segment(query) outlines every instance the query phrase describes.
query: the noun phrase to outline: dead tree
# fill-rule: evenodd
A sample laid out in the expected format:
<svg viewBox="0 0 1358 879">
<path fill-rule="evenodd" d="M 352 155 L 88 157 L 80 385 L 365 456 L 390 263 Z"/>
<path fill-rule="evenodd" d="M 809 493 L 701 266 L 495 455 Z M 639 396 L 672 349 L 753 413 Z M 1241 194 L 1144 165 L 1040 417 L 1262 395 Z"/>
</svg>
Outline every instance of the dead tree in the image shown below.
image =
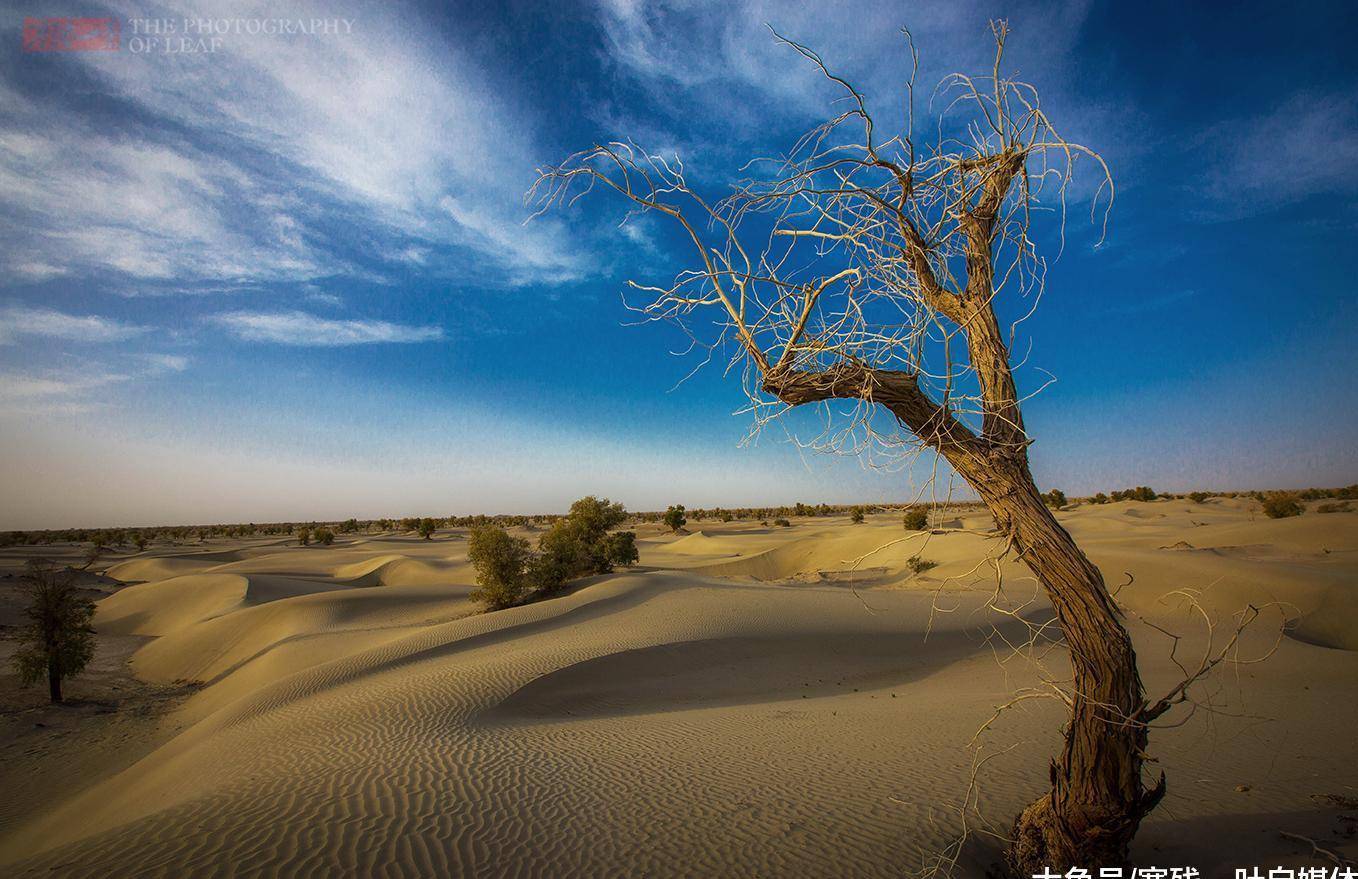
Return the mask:
<svg viewBox="0 0 1358 879">
<path fill-rule="evenodd" d="M 630 284 L 648 297 L 641 314 L 681 326 L 694 344 L 743 374 L 757 425 L 794 407 L 825 403 L 828 427 L 813 443 L 844 452 L 907 441 L 946 460 L 987 505 L 1007 546 L 1039 579 L 1054 609 L 1074 667 L 1064 748 L 1051 764 L 1051 790 L 1017 816 L 1009 853 L 1010 866 L 1024 876 L 1043 868 L 1123 864 L 1137 826 L 1165 792 L 1163 775 L 1149 788 L 1143 779 L 1148 724 L 1160 706 L 1147 706 L 1130 637 L 1102 576 L 1046 506 L 1032 478 L 1013 349 L 1015 330 L 1041 297 L 1047 265 L 1029 233 L 1033 219 L 1046 211 L 1063 235 L 1067 189 L 1077 163 L 1092 165 L 1099 183 L 1092 202 L 1106 213 L 1112 199 L 1112 178 L 1098 153 L 1059 137 L 1040 104 L 1036 90 L 1001 73 L 1006 26 L 997 23 L 995 67 L 981 78 L 954 74 L 940 86 L 937 137 L 915 139 L 913 78 L 906 90 L 905 132 L 883 140 L 859 91 L 805 46 L 779 38 L 817 67 L 844 95 L 844 110 L 804 135 L 785 156 L 747 164 L 749 175 L 720 200 L 708 200 L 689 184 L 681 161 L 648 154 L 630 141 L 598 145 L 542 171 L 530 197 L 538 212 L 569 204 L 597 187 L 625 197 L 630 212 L 668 216 L 693 248 L 694 263 L 666 285 Z"/>
</svg>

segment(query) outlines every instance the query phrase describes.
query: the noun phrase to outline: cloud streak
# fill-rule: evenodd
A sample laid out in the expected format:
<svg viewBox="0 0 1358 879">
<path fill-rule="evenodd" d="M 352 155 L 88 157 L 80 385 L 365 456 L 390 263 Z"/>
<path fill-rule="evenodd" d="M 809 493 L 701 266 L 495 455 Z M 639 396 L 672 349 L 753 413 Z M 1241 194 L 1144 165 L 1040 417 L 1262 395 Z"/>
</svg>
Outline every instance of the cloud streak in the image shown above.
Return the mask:
<svg viewBox="0 0 1358 879">
<path fill-rule="evenodd" d="M 75 315 L 48 308 L 33 308 L 20 305 L 11 305 L 0 310 L 0 344 L 12 344 L 20 337 L 34 337 L 75 342 L 100 343 L 126 340 L 146 332 L 147 328 L 93 315 Z"/>
<path fill-rule="evenodd" d="M 220 52 L 201 56 L 78 52 L 52 62 L 71 66 L 71 77 L 89 77 L 112 105 L 126 108 L 109 131 L 76 114 L 57 112 L 0 83 L 0 98 L 11 111 L 0 122 L 0 205 L 24 221 L 4 224 L 24 241 L 4 266 L 13 277 L 36 282 L 70 274 L 88 276 L 112 270 L 127 280 L 166 284 L 314 279 L 338 274 L 381 277 L 408 267 L 413 254 L 430 274 L 462 272 L 471 264 L 491 284 L 558 283 L 580 278 L 590 265 L 553 222 L 524 227 L 521 199 L 535 165 L 533 125 L 459 46 L 432 46 L 420 11 L 374 16 L 366 6 L 325 6 L 324 16 L 354 18 L 353 33 L 314 37 L 248 35 L 228 37 Z M 200 15 L 198 6 L 171 1 L 112 4 L 119 17 L 181 19 Z M 277 12 L 266 2 L 235 2 L 213 10 L 224 18 L 265 18 Z"/>
<path fill-rule="evenodd" d="M 305 347 L 328 347 L 388 343 L 415 343 L 439 340 L 444 336 L 442 327 L 405 325 L 377 320 L 338 320 L 325 318 L 299 311 L 273 313 L 236 311 L 216 315 L 209 319 L 241 340 Z"/>
</svg>

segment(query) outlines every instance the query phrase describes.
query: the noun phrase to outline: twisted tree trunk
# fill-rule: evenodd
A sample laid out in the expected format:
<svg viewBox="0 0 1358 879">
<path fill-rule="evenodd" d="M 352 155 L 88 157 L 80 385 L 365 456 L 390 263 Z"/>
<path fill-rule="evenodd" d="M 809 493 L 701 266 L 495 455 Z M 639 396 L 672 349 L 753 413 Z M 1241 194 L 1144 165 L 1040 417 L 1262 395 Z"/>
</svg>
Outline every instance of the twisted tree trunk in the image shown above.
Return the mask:
<svg viewBox="0 0 1358 879">
<path fill-rule="evenodd" d="M 1148 735 L 1140 714 L 1146 704 L 1132 643 L 1100 573 L 1046 507 L 1032 479 L 1026 460 L 1015 460 L 982 473 L 964 474 L 992 513 L 1000 530 L 1010 535 L 1017 553 L 1045 588 L 1069 650 L 1073 673 L 1071 716 L 1061 754 L 1050 764 L 1051 791 L 1025 809 L 1015 822 L 1008 861 L 1015 874 L 1028 877 L 1048 867 L 1064 871 L 1072 867 L 1120 866 L 1127 862 L 1129 845 L 1142 819 L 1164 795 L 1164 778 L 1151 790 L 1144 789 L 1140 778 Z"/>
<path fill-rule="evenodd" d="M 1147 791 L 1140 780 L 1146 745 L 1145 701 L 1132 643 L 1102 576 L 1046 506 L 1032 478 L 1007 360 L 1002 351 L 977 352 L 993 370 L 993 386 L 1001 390 L 989 411 L 990 435 L 977 435 L 924 393 L 911 373 L 870 368 L 847 362 L 823 371 L 774 370 L 765 376 L 764 389 L 793 406 L 833 398 L 859 398 L 883 405 L 925 443 L 939 451 L 974 488 L 1021 559 L 1042 584 L 1053 607 L 1070 654 L 1073 670 L 1071 715 L 1062 752 L 1051 764 L 1051 790 L 1017 816 L 1008 862 L 1015 874 L 1028 877 L 1046 868 L 1118 866 L 1126 863 L 1129 845 L 1142 819 L 1164 794 L 1164 779 Z M 971 337 L 983 347 L 1003 346 L 997 334 L 981 329 Z"/>
</svg>

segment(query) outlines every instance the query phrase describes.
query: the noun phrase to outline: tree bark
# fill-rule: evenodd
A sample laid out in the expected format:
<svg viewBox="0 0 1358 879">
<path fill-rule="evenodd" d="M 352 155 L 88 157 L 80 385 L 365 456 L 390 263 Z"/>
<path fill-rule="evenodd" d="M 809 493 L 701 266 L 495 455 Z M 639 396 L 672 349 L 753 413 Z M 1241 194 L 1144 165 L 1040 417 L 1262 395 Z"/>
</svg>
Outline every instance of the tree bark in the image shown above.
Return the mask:
<svg viewBox="0 0 1358 879">
<path fill-rule="evenodd" d="M 61 670 L 57 659 L 53 656 L 49 656 L 48 663 L 48 671 L 49 693 L 50 701 L 55 704 L 63 702 L 61 678 Z"/>
<path fill-rule="evenodd" d="M 1069 650 L 1073 672 L 1071 716 L 1061 754 L 1050 766 L 1051 790 L 1016 818 L 1007 862 L 1016 875 L 1027 877 L 1048 868 L 1122 866 L 1140 821 L 1164 795 L 1164 777 L 1151 791 L 1143 788 L 1141 776 L 1147 738 L 1144 716 L 1145 701 L 1132 643 L 1101 574 L 1045 505 L 1030 472 L 1021 422 L 1002 341 L 983 330 L 973 336 L 988 368 L 996 392 L 989 427 L 994 439 L 978 436 L 925 394 L 912 374 L 846 362 L 821 372 L 777 370 L 765 376 L 764 389 L 792 406 L 834 398 L 859 398 L 885 406 L 920 439 L 941 453 L 976 491 L 1019 556 L 1045 588 Z"/>
<path fill-rule="evenodd" d="M 1101 575 L 1046 506 L 1031 476 L 1025 456 L 999 461 L 984 472 L 962 473 L 982 497 L 1001 531 L 1010 535 L 1019 557 L 1042 583 L 1055 612 L 1071 658 L 1073 677 L 1071 716 L 1060 755 L 1050 763 L 1051 790 L 1017 816 L 1007 860 L 1014 874 L 1026 877 L 1048 868 L 1065 871 L 1073 867 L 1121 866 L 1127 863 L 1129 846 L 1141 820 L 1164 795 L 1164 775 L 1153 789 L 1144 789 L 1141 774 L 1148 736 L 1141 715 L 1145 702 L 1133 645 Z"/>
</svg>

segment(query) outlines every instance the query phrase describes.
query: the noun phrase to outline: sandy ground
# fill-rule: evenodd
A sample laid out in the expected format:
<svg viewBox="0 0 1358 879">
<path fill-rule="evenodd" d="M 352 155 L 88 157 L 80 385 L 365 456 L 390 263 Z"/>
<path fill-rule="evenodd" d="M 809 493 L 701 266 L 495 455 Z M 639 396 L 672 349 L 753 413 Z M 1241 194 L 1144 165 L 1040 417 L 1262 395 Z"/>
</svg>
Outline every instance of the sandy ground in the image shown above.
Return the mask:
<svg viewBox="0 0 1358 879">
<path fill-rule="evenodd" d="M 935 533 L 906 536 L 896 516 L 794 520 L 791 528 L 693 522 L 682 536 L 640 528 L 641 568 L 590 580 L 555 600 L 492 614 L 475 613 L 463 533 L 342 537 L 333 547 L 299 547 L 277 539 L 216 541 L 103 560 L 86 585 L 99 592 L 99 655 L 89 674 L 70 683 L 70 705 L 45 707 L 40 690 L 19 691 L 7 664 L 0 681 L 0 872 L 7 876 L 907 876 L 959 838 L 963 799 L 974 806 L 956 875 L 982 876 L 999 851 L 984 822 L 1000 831 L 1045 785 L 1047 759 L 1058 748 L 1063 710 L 1052 700 L 1028 700 L 1003 713 L 973 749 L 971 737 L 1013 694 L 1064 672 L 1059 644 L 1014 653 L 1048 610 L 1021 569 L 1005 565 L 1002 607 L 1022 611 L 1022 620 L 989 607 L 995 585 L 985 516 L 963 512 Z M 1241 658 L 1271 655 L 1263 663 L 1223 666 L 1194 712 L 1182 710 L 1151 736 L 1152 755 L 1169 777 L 1169 794 L 1139 834 L 1133 856 L 1140 865 L 1195 866 L 1206 876 L 1233 876 L 1236 865 L 1333 865 L 1284 833 L 1307 837 L 1343 857 L 1358 858 L 1358 512 L 1266 520 L 1248 500 L 1090 505 L 1058 514 L 1109 578 L 1129 612 L 1149 693 L 1160 694 L 1180 677 L 1161 627 L 1186 633 L 1173 655 L 1191 665 L 1204 647 L 1202 619 L 1172 591 L 1193 589 L 1224 639 L 1235 613 L 1252 603 L 1267 610 L 1241 641 Z M 13 588 L 0 579 L 0 623 L 14 623 Z M 35 550 L 6 550 L 0 574 L 13 574 Z M 916 554 L 938 565 L 917 575 L 905 563 Z M 75 560 L 79 547 L 52 547 L 42 553 Z"/>
</svg>

